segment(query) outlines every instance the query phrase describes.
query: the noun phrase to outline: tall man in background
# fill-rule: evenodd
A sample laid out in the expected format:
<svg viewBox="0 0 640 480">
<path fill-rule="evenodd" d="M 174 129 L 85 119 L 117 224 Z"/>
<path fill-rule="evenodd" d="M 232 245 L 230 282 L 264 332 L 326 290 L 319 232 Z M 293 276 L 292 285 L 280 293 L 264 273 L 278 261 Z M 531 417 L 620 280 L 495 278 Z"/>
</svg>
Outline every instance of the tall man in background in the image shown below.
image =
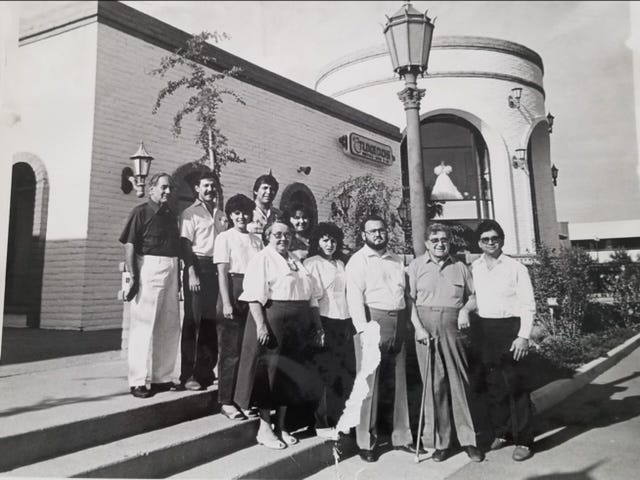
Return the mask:
<svg viewBox="0 0 640 480">
<path fill-rule="evenodd" d="M 278 216 L 282 214 L 279 210 L 273 207 L 273 202 L 277 194 L 279 188 L 279 184 L 275 178 L 269 173 L 258 177 L 254 183 L 253 190 L 253 194 L 255 205 L 252 222 L 248 225 L 247 230 L 251 233 L 261 234 L 266 224 L 271 222 Z"/>
<path fill-rule="evenodd" d="M 183 280 L 184 304 L 184 315 L 181 344 L 181 370 L 180 381 L 182 386 L 188 390 L 203 390 L 214 382 L 214 369 L 217 361 L 218 351 L 216 327 L 216 306 L 219 290 L 217 268 L 213 261 L 214 244 L 216 236 L 225 229 L 223 217 L 224 213 L 217 208 L 217 179 L 212 172 L 203 172 L 197 179 L 194 187 L 197 197 L 193 204 L 182 212 L 180 227 L 182 258 L 184 263 Z"/>
<path fill-rule="evenodd" d="M 131 277 L 130 289 L 125 292 L 125 300 L 131 302 L 128 356 L 128 378 L 131 394 L 138 398 L 148 398 L 157 391 L 168 390 L 173 386 L 173 372 L 175 365 L 180 332 L 178 277 L 179 235 L 178 220 L 168 205 L 172 190 L 171 177 L 166 173 L 157 173 L 149 179 L 149 201 L 134 208 L 119 239 L 125 246 L 125 262 Z M 150 380 L 151 389 L 146 388 Z"/>
</svg>

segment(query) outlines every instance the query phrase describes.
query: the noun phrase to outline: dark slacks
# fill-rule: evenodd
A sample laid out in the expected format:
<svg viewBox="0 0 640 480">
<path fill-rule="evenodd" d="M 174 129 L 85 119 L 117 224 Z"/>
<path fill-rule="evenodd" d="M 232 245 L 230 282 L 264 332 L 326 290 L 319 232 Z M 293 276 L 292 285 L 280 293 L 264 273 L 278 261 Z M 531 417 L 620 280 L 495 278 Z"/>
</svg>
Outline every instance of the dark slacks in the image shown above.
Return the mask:
<svg viewBox="0 0 640 480">
<path fill-rule="evenodd" d="M 219 356 L 218 363 L 218 399 L 221 404 L 227 405 L 233 403 L 237 380 L 240 377 L 245 377 L 248 373 L 239 371 L 242 342 L 248 313 L 248 303 L 237 300 L 242 292 L 242 286 L 244 275 L 236 274 L 229 274 L 229 281 L 230 293 L 233 309 L 233 318 L 229 319 L 225 318 L 222 313 L 222 306 L 220 301 L 216 324 L 217 328 Z"/>
<path fill-rule="evenodd" d="M 355 332 L 351 319 L 333 319 L 325 317 L 320 317 L 325 334 L 325 347 L 315 353 L 314 360 L 314 365 L 321 384 L 320 398 L 315 413 L 316 427 L 322 428 L 334 427 L 341 415 L 354 383 L 355 375 L 355 356 L 353 338 Z"/>
<path fill-rule="evenodd" d="M 481 377 L 480 387 L 487 397 L 489 410 L 488 414 L 494 437 L 507 438 L 511 437 L 517 445 L 532 446 L 534 437 L 533 430 L 533 407 L 528 386 L 528 366 L 527 357 L 517 362 L 513 359 L 513 352 L 509 351 L 512 343 L 517 337 L 520 326 L 520 317 L 490 319 L 481 317 L 478 322 L 479 326 L 478 331 L 480 349 L 481 367 L 480 373 Z"/>
<path fill-rule="evenodd" d="M 181 371 L 180 380 L 183 384 L 192 377 L 205 387 L 212 384 L 215 377 L 213 370 L 217 362 L 218 346 L 216 327 L 216 305 L 219 289 L 216 265 L 213 264 L 211 257 L 195 257 L 194 265 L 200 281 L 200 291 L 196 293 L 190 291 L 188 271 L 185 267 L 183 272 L 184 316 L 181 343 Z"/>
</svg>

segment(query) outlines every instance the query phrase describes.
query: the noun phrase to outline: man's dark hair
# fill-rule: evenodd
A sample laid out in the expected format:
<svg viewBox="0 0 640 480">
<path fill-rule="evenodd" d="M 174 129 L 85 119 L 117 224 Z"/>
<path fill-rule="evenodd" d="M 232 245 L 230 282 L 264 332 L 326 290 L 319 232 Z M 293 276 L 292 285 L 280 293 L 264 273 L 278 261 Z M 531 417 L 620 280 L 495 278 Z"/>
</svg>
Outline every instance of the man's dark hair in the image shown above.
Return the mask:
<svg viewBox="0 0 640 480">
<path fill-rule="evenodd" d="M 216 175 L 212 172 L 207 170 L 202 170 L 199 174 L 194 176 L 193 182 L 194 186 L 199 186 L 201 181 L 207 179 L 207 180 L 211 180 L 214 182 L 214 186 L 217 188 L 218 183 L 218 179 Z"/>
<path fill-rule="evenodd" d="M 483 220 L 478 226 L 476 230 L 476 240 L 479 241 L 482 234 L 489 231 L 494 230 L 498 235 L 502 241 L 504 241 L 505 235 L 503 230 L 499 223 L 494 220 L 489 219 L 487 220 Z"/>
<path fill-rule="evenodd" d="M 309 257 L 319 254 L 319 241 L 322 237 L 327 236 L 336 240 L 336 250 L 334 257 L 338 258 L 341 256 L 341 252 L 344 246 L 344 235 L 341 229 L 336 224 L 329 222 L 321 222 L 315 227 L 313 229 L 310 236 L 309 245 Z"/>
<path fill-rule="evenodd" d="M 259 188 L 263 184 L 267 184 L 271 186 L 275 191 L 276 194 L 279 188 L 279 184 L 275 177 L 269 173 L 270 174 L 261 175 L 255 180 L 252 192 L 253 192 L 255 199 L 255 193 Z"/>
<path fill-rule="evenodd" d="M 230 215 L 233 212 L 238 211 L 249 214 L 251 218 L 255 207 L 255 203 L 249 198 L 243 194 L 236 194 L 227 200 L 224 211 L 229 221 L 229 225 L 233 225 Z"/>
<path fill-rule="evenodd" d="M 367 222 L 372 221 L 378 221 L 382 222 L 386 230 L 388 227 L 386 220 L 380 216 L 376 214 L 368 214 L 361 223 L 360 225 L 360 229 L 363 233 L 365 230 L 365 226 Z"/>
<path fill-rule="evenodd" d="M 434 233 L 441 232 L 446 233 L 449 240 L 451 240 L 452 234 L 451 230 L 449 226 L 438 222 L 434 222 L 429 224 L 425 232 L 424 237 L 424 241 L 428 240 L 430 235 Z"/>
</svg>

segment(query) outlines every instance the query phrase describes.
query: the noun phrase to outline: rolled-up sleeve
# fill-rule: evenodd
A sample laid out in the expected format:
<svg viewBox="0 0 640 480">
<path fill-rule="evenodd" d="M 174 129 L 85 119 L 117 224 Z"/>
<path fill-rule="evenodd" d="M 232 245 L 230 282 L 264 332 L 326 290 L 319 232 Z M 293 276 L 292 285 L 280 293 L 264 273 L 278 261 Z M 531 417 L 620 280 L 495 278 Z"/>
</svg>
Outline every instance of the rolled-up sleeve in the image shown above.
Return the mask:
<svg viewBox="0 0 640 480">
<path fill-rule="evenodd" d="M 268 259 L 262 255 L 256 255 L 249 261 L 243 282 L 243 291 L 238 300 L 249 302 L 258 302 L 264 306 L 270 297 L 270 291 L 268 277 Z"/>
<path fill-rule="evenodd" d="M 183 212 L 181 216 L 180 225 L 180 236 L 189 240 L 193 242 L 194 239 L 195 227 L 192 215 L 191 214 L 188 209 Z"/>
<path fill-rule="evenodd" d="M 214 245 L 213 263 L 217 264 L 220 263 L 230 263 L 230 259 L 229 244 L 227 240 L 228 235 L 222 234 L 217 236 L 215 240 Z"/>
</svg>

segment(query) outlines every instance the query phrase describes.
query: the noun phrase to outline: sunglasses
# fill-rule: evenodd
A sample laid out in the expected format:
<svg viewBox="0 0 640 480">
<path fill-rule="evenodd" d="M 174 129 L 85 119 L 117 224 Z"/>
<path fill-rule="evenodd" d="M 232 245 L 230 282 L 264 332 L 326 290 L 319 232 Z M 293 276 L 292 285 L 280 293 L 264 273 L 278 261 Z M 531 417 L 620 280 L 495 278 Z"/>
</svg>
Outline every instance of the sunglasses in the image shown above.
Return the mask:
<svg viewBox="0 0 640 480">
<path fill-rule="evenodd" d="M 497 243 L 501 240 L 501 238 L 497 236 L 493 236 L 491 237 L 482 237 L 480 238 L 480 242 L 484 244 Z"/>
</svg>

